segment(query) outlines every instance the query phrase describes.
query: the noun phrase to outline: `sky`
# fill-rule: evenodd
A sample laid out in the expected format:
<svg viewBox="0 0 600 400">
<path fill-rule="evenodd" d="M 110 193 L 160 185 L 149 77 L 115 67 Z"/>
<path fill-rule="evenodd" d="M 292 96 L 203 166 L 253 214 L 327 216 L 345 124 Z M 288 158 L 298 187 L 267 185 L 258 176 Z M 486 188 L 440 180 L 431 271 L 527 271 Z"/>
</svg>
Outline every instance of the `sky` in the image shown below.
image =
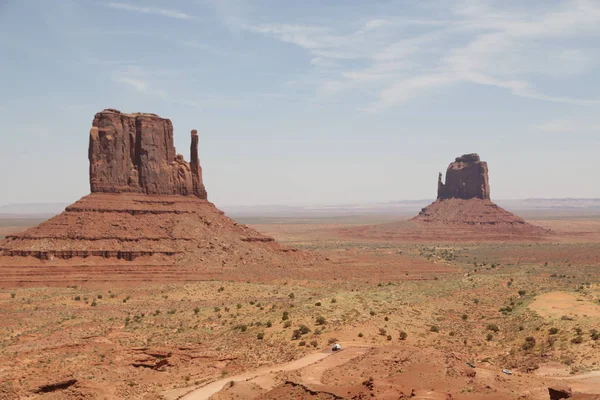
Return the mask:
<svg viewBox="0 0 600 400">
<path fill-rule="evenodd" d="M 476 152 L 489 164 L 492 199 L 578 197 L 600 197 L 600 0 L 361 0 L 112 0 L 0 0 L 0 205 L 19 203 L 70 203 L 89 193 L 87 149 L 89 130 L 95 113 L 109 107 L 128 112 L 150 112 L 173 120 L 176 147 L 189 161 L 189 131 L 196 128 L 200 136 L 200 157 L 209 199 L 217 205 L 340 204 L 435 198 L 438 175 L 460 154 Z"/>
</svg>

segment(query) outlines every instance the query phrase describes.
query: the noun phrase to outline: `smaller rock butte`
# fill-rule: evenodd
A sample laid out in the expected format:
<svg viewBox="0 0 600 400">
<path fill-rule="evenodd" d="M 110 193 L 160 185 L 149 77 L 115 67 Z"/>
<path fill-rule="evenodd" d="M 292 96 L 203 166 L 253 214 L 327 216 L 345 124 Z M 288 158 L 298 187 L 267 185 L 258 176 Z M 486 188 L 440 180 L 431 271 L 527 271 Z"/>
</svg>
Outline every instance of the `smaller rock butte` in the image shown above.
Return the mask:
<svg viewBox="0 0 600 400">
<path fill-rule="evenodd" d="M 527 223 L 523 219 L 493 203 L 490 199 L 490 189 L 487 163 L 481 160 L 478 154 L 472 153 L 458 157 L 449 165 L 446 175 L 446 182 L 442 183 L 442 173 L 439 174 L 438 183 L 438 195 L 436 201 L 421 210 L 411 221 L 430 226 L 451 226 L 471 229 L 485 227 L 486 232 L 511 236 L 535 238 L 549 233 L 546 229 Z"/>
<path fill-rule="evenodd" d="M 203 182 L 198 153 L 198 135 L 196 129 L 191 132 L 191 163 L 186 162 L 183 156 L 176 153 L 173 141 L 173 127 L 171 121 L 152 114 L 141 113 L 125 114 L 113 109 L 105 109 L 95 115 L 89 137 L 90 184 L 92 193 L 141 193 L 159 195 L 193 195 L 206 200 L 207 195 Z"/>
<path fill-rule="evenodd" d="M 477 198 L 486 200 L 490 200 L 490 192 L 487 162 L 481 161 L 478 154 L 473 153 L 457 157 L 454 162 L 448 166 L 446 174 L 446 182 L 442 183 L 442 173 L 439 174 L 438 183 L 438 194 L 437 198 L 441 200 L 446 199 L 454 198 L 467 200 L 473 198 Z"/>
</svg>

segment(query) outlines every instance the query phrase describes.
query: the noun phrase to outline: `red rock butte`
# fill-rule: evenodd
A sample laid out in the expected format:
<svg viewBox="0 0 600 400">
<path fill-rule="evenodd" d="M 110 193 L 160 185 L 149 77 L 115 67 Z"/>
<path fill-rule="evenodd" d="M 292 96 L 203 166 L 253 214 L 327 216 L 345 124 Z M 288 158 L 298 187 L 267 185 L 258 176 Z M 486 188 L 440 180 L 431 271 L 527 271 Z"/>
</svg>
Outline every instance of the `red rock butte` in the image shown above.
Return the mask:
<svg viewBox="0 0 600 400">
<path fill-rule="evenodd" d="M 438 195 L 436 201 L 424 209 L 415 217 L 411 221 L 430 226 L 441 225 L 469 228 L 469 227 L 505 233 L 509 235 L 524 235 L 533 237 L 548 234 L 547 230 L 528 223 L 521 218 L 493 203 L 490 198 L 490 189 L 487 163 L 481 160 L 478 154 L 473 153 L 457 157 L 448 167 L 446 173 L 446 183 L 442 182 L 442 173 L 439 174 L 438 183 Z"/>
<path fill-rule="evenodd" d="M 66 208 L 64 212 L 35 227 L 0 241 L 0 265 L 3 282 L 30 282 L 46 283 L 83 280 L 167 280 L 208 279 L 222 277 L 227 270 L 240 279 L 248 278 L 262 266 L 274 271 L 273 265 L 290 264 L 293 251 L 283 249 L 271 238 L 230 219 L 207 200 L 198 154 L 198 133 L 194 130 L 191 134 L 191 162 L 187 163 L 181 155 L 177 155 L 173 143 L 173 129 L 171 121 L 152 114 L 125 114 L 113 109 L 107 109 L 95 115 L 89 137 L 90 184 L 92 193 Z"/>
</svg>

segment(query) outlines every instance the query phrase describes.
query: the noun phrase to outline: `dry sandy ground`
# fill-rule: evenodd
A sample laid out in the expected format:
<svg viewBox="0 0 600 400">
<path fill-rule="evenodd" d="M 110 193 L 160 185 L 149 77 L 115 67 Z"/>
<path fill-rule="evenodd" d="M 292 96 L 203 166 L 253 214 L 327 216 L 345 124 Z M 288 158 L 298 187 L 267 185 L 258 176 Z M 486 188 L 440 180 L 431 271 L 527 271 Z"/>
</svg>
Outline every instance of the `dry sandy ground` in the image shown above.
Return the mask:
<svg viewBox="0 0 600 400">
<path fill-rule="evenodd" d="M 353 223 L 275 224 L 253 226 L 283 243 L 310 251 L 326 262 L 307 265 L 303 273 L 294 270 L 296 263 L 259 276 L 245 273 L 243 279 L 234 279 L 235 268 L 213 276 L 211 281 L 197 281 L 202 274 L 169 277 L 153 269 L 147 282 L 112 279 L 108 282 L 86 281 L 85 268 L 94 268 L 94 264 L 81 266 L 79 278 L 73 281 L 67 269 L 55 287 L 42 287 L 39 283 L 21 287 L 5 281 L 0 292 L 0 353 L 4 361 L 0 368 L 0 398 L 89 399 L 160 399 L 204 387 L 221 390 L 214 399 L 252 398 L 269 399 L 399 398 L 400 393 L 414 398 L 469 399 L 548 399 L 547 386 L 563 382 L 577 392 L 599 393 L 600 340 L 594 339 L 594 329 L 600 329 L 600 224 L 595 221 L 534 221 L 559 232 L 552 241 L 533 243 L 506 242 L 476 243 L 403 242 L 341 236 L 334 232 Z M 66 389 L 35 393 L 41 386 L 73 378 L 77 381 Z M 347 350 L 321 360 L 333 340 L 342 343 Z M 294 331 L 304 325 L 309 331 L 294 338 Z M 512 369 L 512 376 L 501 373 L 502 368 Z M 150 273 L 137 265 L 137 273 Z M 104 272 L 110 273 L 110 264 L 104 264 Z"/>
</svg>

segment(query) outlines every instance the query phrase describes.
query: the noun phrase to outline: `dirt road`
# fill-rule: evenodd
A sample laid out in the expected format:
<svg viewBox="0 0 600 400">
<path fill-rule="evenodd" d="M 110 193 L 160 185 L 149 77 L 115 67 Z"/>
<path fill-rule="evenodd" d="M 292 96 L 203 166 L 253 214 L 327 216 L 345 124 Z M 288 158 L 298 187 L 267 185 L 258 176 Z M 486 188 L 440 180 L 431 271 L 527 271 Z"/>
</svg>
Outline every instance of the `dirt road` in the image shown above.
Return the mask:
<svg viewBox="0 0 600 400">
<path fill-rule="evenodd" d="M 203 387 L 196 389 L 180 398 L 184 400 L 207 400 L 214 394 L 218 392 L 228 383 L 232 381 L 247 381 L 258 385 L 264 389 L 272 389 L 277 383 L 273 376 L 280 371 L 288 371 L 301 370 L 301 383 L 306 384 L 321 384 L 321 380 L 325 371 L 331 368 L 344 364 L 354 358 L 368 351 L 370 349 L 355 347 L 353 348 L 348 348 L 336 353 L 329 350 L 310 354 L 297 360 L 287 363 L 247 372 L 215 381 Z"/>
</svg>

